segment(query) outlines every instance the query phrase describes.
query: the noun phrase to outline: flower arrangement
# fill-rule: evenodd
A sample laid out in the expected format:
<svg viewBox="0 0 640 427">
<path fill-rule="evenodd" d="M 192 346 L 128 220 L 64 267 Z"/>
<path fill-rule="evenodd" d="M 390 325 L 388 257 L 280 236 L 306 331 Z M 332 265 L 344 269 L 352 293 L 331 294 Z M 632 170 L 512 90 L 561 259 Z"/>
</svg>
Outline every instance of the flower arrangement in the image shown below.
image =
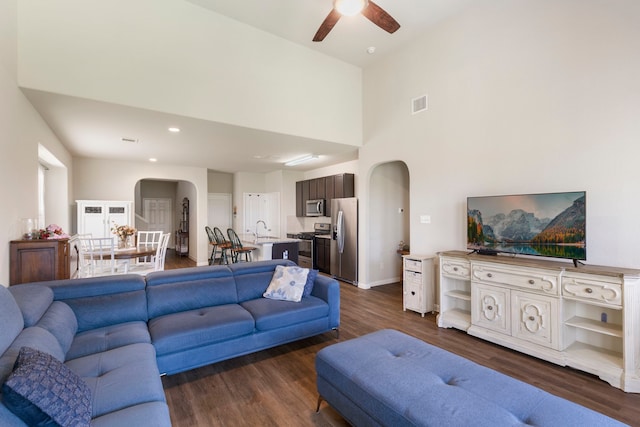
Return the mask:
<svg viewBox="0 0 640 427">
<path fill-rule="evenodd" d="M 69 238 L 69 235 L 65 233 L 61 227 L 55 224 L 51 224 L 45 228 L 47 229 L 39 229 L 39 239 L 65 239 Z"/>
<path fill-rule="evenodd" d="M 135 234 L 137 230 L 134 228 L 128 225 L 117 225 L 115 222 L 114 225 L 111 229 L 111 232 L 117 236 L 120 240 L 125 240 L 130 236 L 134 235 Z"/>
</svg>

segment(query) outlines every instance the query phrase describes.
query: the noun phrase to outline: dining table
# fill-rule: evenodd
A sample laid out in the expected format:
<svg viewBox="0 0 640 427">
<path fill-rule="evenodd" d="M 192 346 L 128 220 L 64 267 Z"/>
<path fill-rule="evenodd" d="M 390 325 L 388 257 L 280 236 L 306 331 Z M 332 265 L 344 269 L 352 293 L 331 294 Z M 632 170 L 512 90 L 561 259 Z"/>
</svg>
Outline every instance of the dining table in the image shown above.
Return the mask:
<svg viewBox="0 0 640 427">
<path fill-rule="evenodd" d="M 129 266 L 132 259 L 136 259 L 145 257 L 154 256 L 157 251 L 157 245 L 143 245 L 130 248 L 118 248 L 114 250 L 114 259 L 124 261 L 120 263 L 124 268 L 123 274 L 128 273 Z"/>
</svg>

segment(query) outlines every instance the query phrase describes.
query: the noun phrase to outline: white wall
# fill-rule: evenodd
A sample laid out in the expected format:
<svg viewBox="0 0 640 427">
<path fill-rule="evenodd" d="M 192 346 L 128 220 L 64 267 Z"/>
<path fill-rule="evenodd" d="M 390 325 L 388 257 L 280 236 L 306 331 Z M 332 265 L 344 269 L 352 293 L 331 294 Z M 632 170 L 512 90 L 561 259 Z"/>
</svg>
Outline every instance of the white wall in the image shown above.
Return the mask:
<svg viewBox="0 0 640 427">
<path fill-rule="evenodd" d="M 640 129 L 640 2 L 629 0 L 610 2 L 595 0 L 534 0 L 510 1 L 482 1 L 460 15 L 448 19 L 409 46 L 364 72 L 365 143 L 360 152 L 360 205 L 370 190 L 366 178 L 378 163 L 400 159 L 408 165 L 410 175 L 412 252 L 427 254 L 450 249 L 465 249 L 465 210 L 466 196 L 577 190 L 587 190 L 587 263 L 640 268 L 640 254 L 636 243 L 640 234 L 640 200 L 637 196 Z M 429 111 L 412 116 L 409 112 L 411 99 L 425 93 L 429 95 Z M 375 224 L 370 224 L 365 211 L 361 216 L 361 246 L 369 245 Z M 380 260 L 360 258 L 367 266 L 359 278 L 366 283 L 370 278 L 370 267 Z M 419 214 L 431 214 L 432 224 L 419 224 Z"/>
<path fill-rule="evenodd" d="M 178 185 L 176 192 L 178 198 L 175 203 L 181 203 L 183 197 L 190 197 L 190 237 L 189 242 L 190 252 L 189 257 L 194 259 L 200 265 L 208 265 L 208 239 L 204 230 L 207 218 L 207 170 L 203 168 L 170 165 L 159 163 L 142 163 L 81 158 L 74 158 L 73 163 L 75 176 L 74 185 L 74 192 L 76 199 L 99 200 L 127 200 L 134 201 L 136 184 L 140 179 L 163 179 L 182 182 Z M 193 184 L 193 190 L 189 185 L 185 185 L 182 181 Z"/>
<path fill-rule="evenodd" d="M 0 1 L 0 153 L 0 200 L 4 201 L 0 214 L 0 278 L 0 284 L 7 286 L 9 282 L 9 241 L 18 238 L 20 233 L 19 224 L 20 218 L 37 217 L 38 207 L 37 194 L 38 146 L 39 142 L 51 152 L 69 169 L 71 163 L 70 156 L 26 99 L 17 86 L 16 79 L 17 50 L 16 46 L 17 22 L 17 0 Z M 64 206 L 69 206 L 69 201 L 62 198 L 58 202 Z"/>
<path fill-rule="evenodd" d="M 186 1 L 126 0 L 58 0 L 51 2 L 20 0 L 19 9 L 20 86 L 246 127 L 359 146 L 362 142 L 362 76 L 359 68 L 235 21 Z"/>
</svg>

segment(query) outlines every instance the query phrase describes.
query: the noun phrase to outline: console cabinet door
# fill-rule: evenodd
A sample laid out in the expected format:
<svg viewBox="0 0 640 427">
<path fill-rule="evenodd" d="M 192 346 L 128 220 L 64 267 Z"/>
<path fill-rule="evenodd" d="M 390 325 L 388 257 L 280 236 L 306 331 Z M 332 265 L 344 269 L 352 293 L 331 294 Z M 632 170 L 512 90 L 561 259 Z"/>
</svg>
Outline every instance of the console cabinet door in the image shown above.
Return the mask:
<svg viewBox="0 0 640 427">
<path fill-rule="evenodd" d="M 517 291 L 512 291 L 511 295 L 512 305 L 511 309 L 512 315 L 512 325 L 513 329 L 512 333 L 514 337 L 528 341 L 554 349 L 559 349 L 558 304 L 557 299 L 552 298 L 540 295 Z"/>
<path fill-rule="evenodd" d="M 510 296 L 510 290 L 505 288 L 497 287 L 476 283 L 472 283 L 472 325 L 479 326 L 508 335 L 511 335 Z"/>
</svg>

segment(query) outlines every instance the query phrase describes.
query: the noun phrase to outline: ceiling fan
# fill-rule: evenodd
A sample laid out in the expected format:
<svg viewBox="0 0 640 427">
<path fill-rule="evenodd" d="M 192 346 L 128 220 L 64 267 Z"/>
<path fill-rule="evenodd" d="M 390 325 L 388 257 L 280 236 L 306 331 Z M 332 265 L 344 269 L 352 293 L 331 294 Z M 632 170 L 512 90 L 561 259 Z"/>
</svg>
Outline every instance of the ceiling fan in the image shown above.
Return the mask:
<svg viewBox="0 0 640 427">
<path fill-rule="evenodd" d="M 333 8 L 323 22 L 313 38 L 313 42 L 319 42 L 323 40 L 333 28 L 338 21 L 343 15 L 352 16 L 360 13 L 372 22 L 389 33 L 393 33 L 400 28 L 400 24 L 386 12 L 372 1 L 368 0 L 333 0 Z"/>
</svg>

